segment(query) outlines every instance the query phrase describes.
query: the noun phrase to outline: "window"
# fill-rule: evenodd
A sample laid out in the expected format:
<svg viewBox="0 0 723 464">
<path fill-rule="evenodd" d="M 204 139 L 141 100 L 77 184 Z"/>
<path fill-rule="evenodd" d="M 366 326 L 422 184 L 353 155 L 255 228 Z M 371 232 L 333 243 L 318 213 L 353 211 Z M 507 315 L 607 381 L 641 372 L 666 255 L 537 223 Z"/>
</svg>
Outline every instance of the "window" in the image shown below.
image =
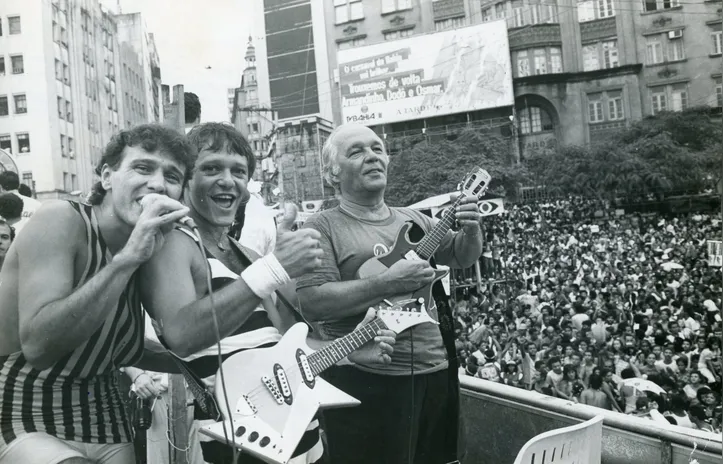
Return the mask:
<svg viewBox="0 0 723 464">
<path fill-rule="evenodd" d="M 70 83 L 70 79 L 69 66 L 64 64 L 63 67 L 63 81 L 67 84 L 69 85 Z"/>
<path fill-rule="evenodd" d="M 688 103 L 687 84 L 676 84 L 671 86 L 671 111 L 682 111 L 688 107 Z"/>
<path fill-rule="evenodd" d="M 543 7 L 544 18 L 545 23 L 558 23 L 557 4 L 557 0 L 542 0 L 544 8 Z"/>
<path fill-rule="evenodd" d="M 442 20 L 435 21 L 435 31 L 440 31 L 462 27 L 466 26 L 466 17 L 458 17 L 456 18 L 450 18 Z"/>
<path fill-rule="evenodd" d="M 58 117 L 61 119 L 65 119 L 64 110 L 64 99 L 61 97 L 57 97 L 57 103 Z"/>
<path fill-rule="evenodd" d="M 9 115 L 9 108 L 8 97 L 6 96 L 0 96 L 0 116 L 5 116 Z"/>
<path fill-rule="evenodd" d="M 552 121 L 548 113 L 540 107 L 534 106 L 521 108 L 517 113 L 520 126 L 520 131 L 523 135 L 528 134 L 546 131 L 552 131 L 554 128 Z"/>
<path fill-rule="evenodd" d="M 534 61 L 535 75 L 547 74 L 547 61 L 546 56 L 545 49 L 534 49 Z"/>
<path fill-rule="evenodd" d="M 75 174 L 71 174 L 71 183 L 72 191 L 76 191 L 77 189 L 77 177 Z"/>
<path fill-rule="evenodd" d="M 604 121 L 603 108 L 602 93 L 597 93 L 593 94 L 588 94 L 588 115 L 590 123 L 595 123 Z"/>
<path fill-rule="evenodd" d="M 360 37 L 362 38 L 358 38 L 341 42 L 338 43 L 338 46 L 339 50 L 343 50 L 352 48 L 362 46 L 366 44 L 365 37 Z"/>
<path fill-rule="evenodd" d="M 75 156 L 74 151 L 74 140 L 72 137 L 68 137 L 67 139 L 68 147 L 68 153 L 70 158 L 73 159 L 74 159 Z"/>
<path fill-rule="evenodd" d="M 713 43 L 713 54 L 720 55 L 723 51 L 723 46 L 722 31 L 713 31 L 711 35 Z"/>
<path fill-rule="evenodd" d="M 605 68 L 613 68 L 619 66 L 619 58 L 616 40 L 602 42 L 603 56 L 603 62 Z"/>
<path fill-rule="evenodd" d="M 484 22 L 488 22 L 492 20 L 492 9 L 493 8 L 489 7 L 482 10 L 482 21 Z"/>
<path fill-rule="evenodd" d="M 17 133 L 16 136 L 18 147 L 20 153 L 26 153 L 30 152 L 30 141 L 28 133 Z"/>
<path fill-rule="evenodd" d="M 583 71 L 591 71 L 599 69 L 599 61 L 598 56 L 597 43 L 592 45 L 586 45 L 582 47 L 583 55 Z"/>
<path fill-rule="evenodd" d="M 63 187 L 64 191 L 69 192 L 71 191 L 70 181 L 69 174 L 68 172 L 63 172 Z"/>
<path fill-rule="evenodd" d="M 591 21 L 595 19 L 595 9 L 594 0 L 587 0 L 583 1 L 577 1 L 578 18 L 578 22 L 586 22 Z"/>
<path fill-rule="evenodd" d="M 32 189 L 34 188 L 34 183 L 33 176 L 32 172 L 23 172 L 21 177 L 22 179 L 22 183 L 26 184 L 28 186 Z"/>
<path fill-rule="evenodd" d="M 659 36 L 654 36 L 652 37 L 647 37 L 647 41 L 646 50 L 647 50 L 646 57 L 647 63 L 648 65 L 655 64 L 663 62 L 663 57 L 662 44 Z"/>
<path fill-rule="evenodd" d="M 721 76 L 714 79 L 717 106 L 719 107 L 723 107 L 723 85 Z"/>
<path fill-rule="evenodd" d="M 538 24 L 542 22 L 541 17 L 542 19 L 542 15 L 541 13 L 542 9 L 542 5 L 538 4 L 531 4 L 533 5 L 529 5 L 530 17 L 531 21 L 529 22 L 534 25 L 534 24 Z"/>
<path fill-rule="evenodd" d="M 598 18 L 602 18 L 611 17 L 615 15 L 613 3 L 613 0 L 597 0 L 597 8 Z"/>
<path fill-rule="evenodd" d="M 395 11 L 401 10 L 408 9 L 412 8 L 412 0 L 382 0 L 382 14 L 389 13 Z"/>
<path fill-rule="evenodd" d="M 73 122 L 73 117 L 72 104 L 70 101 L 66 101 L 65 104 L 66 116 L 66 120 L 69 122 Z"/>
<path fill-rule="evenodd" d="M 517 57 L 518 77 L 525 77 L 530 75 L 530 69 L 529 65 L 528 52 L 525 50 L 517 52 Z"/>
<path fill-rule="evenodd" d="M 58 80 L 62 81 L 62 64 L 59 60 L 55 59 L 55 78 Z"/>
<path fill-rule="evenodd" d="M 0 76 L 4 76 L 5 74 L 5 60 L 3 56 L 0 56 Z"/>
<path fill-rule="evenodd" d="M 525 24 L 524 14 L 524 10 L 523 5 L 521 0 L 512 0 L 512 6 L 513 22 L 512 27 L 523 27 Z"/>
<path fill-rule="evenodd" d="M 355 20 L 364 19 L 363 4 L 361 0 L 334 0 L 335 20 L 336 24 L 340 24 Z"/>
<path fill-rule="evenodd" d="M 506 16 L 505 8 L 505 4 L 503 3 L 497 3 L 495 6 L 495 18 L 498 19 L 504 19 Z"/>
<path fill-rule="evenodd" d="M 21 23 L 20 16 L 10 16 L 8 18 L 9 34 L 12 35 L 20 34 L 21 32 Z"/>
<path fill-rule="evenodd" d="M 60 145 L 61 155 L 62 157 L 66 157 L 67 156 L 66 145 L 66 138 L 65 136 L 61 134 L 60 137 Z"/>
<path fill-rule="evenodd" d="M 673 39 L 669 39 L 668 52 L 668 61 L 674 61 L 683 60 L 685 57 L 685 53 L 682 35 Z"/>
<path fill-rule="evenodd" d="M 14 96 L 15 106 L 15 114 L 23 114 L 27 113 L 27 106 L 26 95 L 24 94 L 19 94 Z"/>
<path fill-rule="evenodd" d="M 650 89 L 651 95 L 651 103 L 652 111 L 653 115 L 657 114 L 662 111 L 666 111 L 667 107 L 666 91 L 665 87 L 654 87 Z"/>
<path fill-rule="evenodd" d="M 644 10 L 647 12 L 651 11 L 655 11 L 667 9 L 674 8 L 679 6 L 679 0 L 643 0 L 644 4 Z"/>
<path fill-rule="evenodd" d="M 12 153 L 12 147 L 11 136 L 9 135 L 0 135 L 0 149 L 4 150 L 10 153 Z"/>
<path fill-rule="evenodd" d="M 21 55 L 17 55 L 15 56 L 11 56 L 11 60 L 12 72 L 14 74 L 23 74 L 24 72 L 24 63 L 23 56 Z"/>
<path fill-rule="evenodd" d="M 257 133 L 259 129 L 259 127 L 258 123 L 252 123 L 252 131 L 253 133 Z"/>
<path fill-rule="evenodd" d="M 394 40 L 411 36 L 413 32 L 412 28 L 402 30 L 386 32 L 384 34 L 384 40 Z"/>
<path fill-rule="evenodd" d="M 561 54 L 561 49 L 558 47 L 550 47 L 550 73 L 563 73 Z"/>
<path fill-rule="evenodd" d="M 624 113 L 623 104 L 622 91 L 618 91 L 614 92 L 607 92 L 608 106 L 608 120 L 620 120 L 624 119 Z"/>
</svg>

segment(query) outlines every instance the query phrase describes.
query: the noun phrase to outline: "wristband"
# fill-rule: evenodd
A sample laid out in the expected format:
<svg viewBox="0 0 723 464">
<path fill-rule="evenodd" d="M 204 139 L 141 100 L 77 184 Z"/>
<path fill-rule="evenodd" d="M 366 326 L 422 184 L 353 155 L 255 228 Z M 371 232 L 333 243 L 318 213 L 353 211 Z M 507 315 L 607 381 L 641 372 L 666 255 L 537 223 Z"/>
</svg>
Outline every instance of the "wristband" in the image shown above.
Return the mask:
<svg viewBox="0 0 723 464">
<path fill-rule="evenodd" d="M 140 373 L 133 379 L 132 383 L 135 384 L 136 380 L 142 375 L 149 375 L 144 371 Z"/>
<path fill-rule="evenodd" d="M 253 292 L 255 294 L 262 299 L 266 298 L 272 295 L 276 289 L 285 284 L 290 282 L 291 278 L 278 260 L 273 254 L 269 254 L 253 263 L 241 273 L 240 277 L 242 278 Z"/>
</svg>

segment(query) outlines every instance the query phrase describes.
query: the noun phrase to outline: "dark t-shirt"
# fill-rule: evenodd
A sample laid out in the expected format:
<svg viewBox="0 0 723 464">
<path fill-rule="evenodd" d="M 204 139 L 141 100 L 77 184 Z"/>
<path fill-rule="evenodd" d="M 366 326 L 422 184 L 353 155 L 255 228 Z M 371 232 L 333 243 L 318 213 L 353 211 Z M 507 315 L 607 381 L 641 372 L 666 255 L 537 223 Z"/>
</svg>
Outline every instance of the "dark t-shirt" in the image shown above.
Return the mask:
<svg viewBox="0 0 723 464">
<path fill-rule="evenodd" d="M 381 221 L 371 221 L 356 219 L 338 207 L 318 213 L 307 220 L 303 227 L 313 228 L 321 233 L 321 247 L 324 252 L 321 266 L 314 272 L 305 275 L 297 280 L 297 289 L 333 282 L 357 280 L 356 274 L 361 265 L 369 259 L 388 252 L 405 222 L 412 220 L 428 233 L 435 224 L 432 219 L 414 210 L 403 208 L 392 208 L 390 217 Z M 386 366 L 358 366 L 364 370 L 387 375 L 404 375 L 410 373 L 411 351 L 411 335 L 413 331 L 414 367 L 415 372 L 433 372 L 447 367 L 446 354 L 438 326 L 430 323 L 424 323 L 403 332 L 397 336 L 391 363 Z M 363 314 L 358 316 L 327 320 L 320 323 L 318 327 L 324 339 L 333 339 L 350 333 L 363 318 Z M 438 250 L 452 256 L 453 242 L 453 235 L 450 231 L 444 238 Z M 438 319 L 435 305 L 431 304 L 426 307 L 434 319 Z M 339 301 L 339 306 L 343 305 L 344 301 Z"/>
</svg>

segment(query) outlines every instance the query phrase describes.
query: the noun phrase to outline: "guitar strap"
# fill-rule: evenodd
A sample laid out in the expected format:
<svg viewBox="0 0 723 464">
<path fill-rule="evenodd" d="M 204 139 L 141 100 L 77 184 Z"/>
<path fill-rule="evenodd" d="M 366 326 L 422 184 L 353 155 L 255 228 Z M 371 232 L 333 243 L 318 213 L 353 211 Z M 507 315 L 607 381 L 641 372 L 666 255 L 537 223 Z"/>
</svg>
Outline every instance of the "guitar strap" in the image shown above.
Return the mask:
<svg viewBox="0 0 723 464">
<path fill-rule="evenodd" d="M 445 436 L 442 445 L 445 451 L 445 462 L 453 463 L 458 461 L 458 441 L 463 434 L 459 432 L 462 424 L 459 420 L 460 403 L 459 398 L 459 383 L 458 370 L 459 366 L 455 344 L 455 337 L 452 311 L 449 303 L 449 299 L 441 282 L 437 280 L 432 287 L 432 295 L 435 301 L 439 320 L 439 326 L 449 365 L 447 370 L 449 394 L 447 396 L 446 420 L 447 424 Z M 410 241 L 419 242 L 425 235 L 424 229 L 412 219 L 412 226 L 409 232 Z M 429 263 L 436 268 L 433 257 Z"/>
</svg>

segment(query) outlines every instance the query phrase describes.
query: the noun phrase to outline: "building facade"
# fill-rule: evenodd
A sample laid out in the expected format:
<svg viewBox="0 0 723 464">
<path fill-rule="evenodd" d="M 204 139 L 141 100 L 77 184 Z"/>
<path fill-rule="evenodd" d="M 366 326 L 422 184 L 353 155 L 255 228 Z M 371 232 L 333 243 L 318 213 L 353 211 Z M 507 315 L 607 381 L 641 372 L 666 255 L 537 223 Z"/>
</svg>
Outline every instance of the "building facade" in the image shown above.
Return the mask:
<svg viewBox="0 0 723 464">
<path fill-rule="evenodd" d="M 94 181 L 94 168 L 111 136 L 126 126 L 150 120 L 140 103 L 142 99 L 138 79 L 141 61 L 134 50 L 121 44 L 116 17 L 100 6 L 98 0 L 28 2 L 23 0 L 4 0 L 0 21 L 0 147 L 14 155 L 22 182 L 32 187 L 38 199 L 73 197 L 89 191 Z M 126 93 L 134 98 L 126 104 L 123 97 Z"/>
<path fill-rule="evenodd" d="M 506 21 L 515 98 L 510 135 L 515 137 L 523 157 L 536 151 L 562 144 L 586 144 L 604 140 L 609 132 L 662 110 L 678 110 L 697 105 L 721 106 L 721 4 L 715 1 L 683 2 L 676 0 L 483 0 L 479 1 L 463 0 L 335 0 L 326 3 L 327 39 L 330 50 L 340 51 L 372 44 L 499 20 Z M 386 133 L 428 126 L 429 122 L 411 119 L 404 124 L 382 129 Z M 341 123 L 339 104 L 334 104 L 334 122 Z M 331 53 L 330 72 L 336 70 L 335 53 Z M 450 124 L 455 120 L 465 124 L 464 117 L 445 117 Z M 332 92 L 339 94 L 339 84 L 336 76 Z M 489 113 L 488 118 L 504 116 Z"/>
<path fill-rule="evenodd" d="M 250 36 L 244 60 L 246 65 L 243 71 L 240 86 L 233 90 L 233 99 L 231 103 L 231 121 L 235 128 L 241 132 L 249 143 L 255 155 L 257 162 L 254 179 L 260 182 L 264 181 L 265 175 L 264 170 L 275 170 L 275 167 L 269 164 L 272 160 L 264 161 L 269 155 L 270 138 L 275 126 L 275 113 L 267 102 L 262 102 L 259 97 L 259 82 L 256 64 L 256 52 Z"/>
</svg>

